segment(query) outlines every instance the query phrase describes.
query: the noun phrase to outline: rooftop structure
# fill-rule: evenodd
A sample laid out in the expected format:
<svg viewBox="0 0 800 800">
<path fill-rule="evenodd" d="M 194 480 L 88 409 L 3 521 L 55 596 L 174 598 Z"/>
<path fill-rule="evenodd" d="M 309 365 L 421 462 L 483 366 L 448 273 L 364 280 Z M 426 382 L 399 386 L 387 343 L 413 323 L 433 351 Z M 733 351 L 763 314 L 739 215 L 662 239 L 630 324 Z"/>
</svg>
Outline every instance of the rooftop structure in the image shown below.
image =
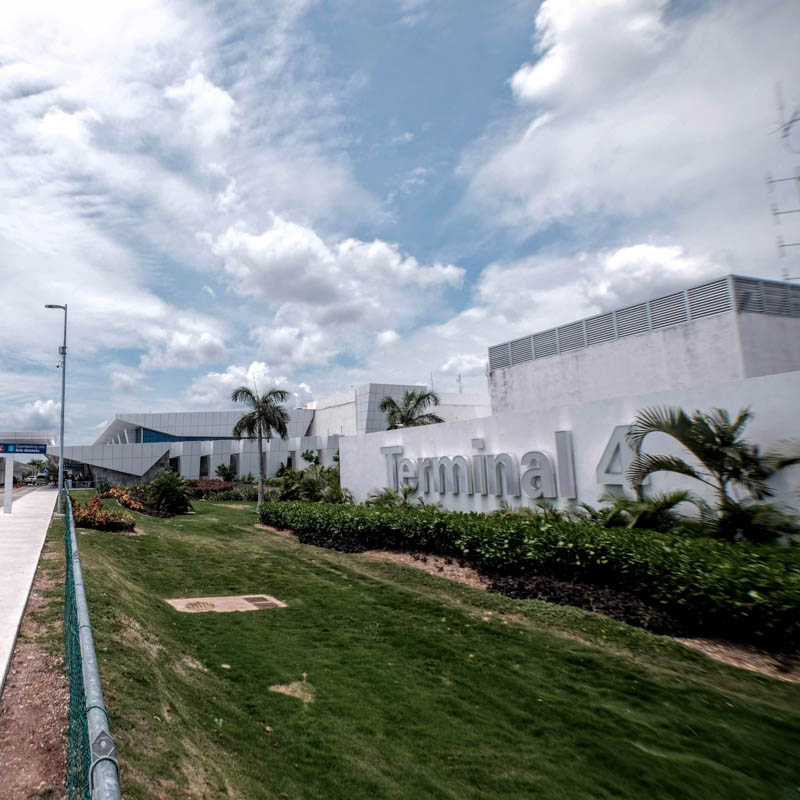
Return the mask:
<svg viewBox="0 0 800 800">
<path fill-rule="evenodd" d="M 800 285 L 729 275 L 687 289 L 489 347 L 489 387 L 493 413 L 533 409 L 659 391 L 800 370 Z"/>
</svg>

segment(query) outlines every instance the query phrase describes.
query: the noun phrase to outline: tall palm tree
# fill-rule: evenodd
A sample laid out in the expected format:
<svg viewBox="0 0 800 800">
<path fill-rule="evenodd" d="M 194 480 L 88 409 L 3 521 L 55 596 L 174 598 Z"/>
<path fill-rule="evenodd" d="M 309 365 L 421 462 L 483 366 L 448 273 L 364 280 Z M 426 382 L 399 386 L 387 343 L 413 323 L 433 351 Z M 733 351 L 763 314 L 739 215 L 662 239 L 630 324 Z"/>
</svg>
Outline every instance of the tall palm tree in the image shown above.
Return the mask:
<svg viewBox="0 0 800 800">
<path fill-rule="evenodd" d="M 412 427 L 440 423 L 444 421 L 441 417 L 426 410 L 432 406 L 438 406 L 440 402 L 439 396 L 433 391 L 421 390 L 414 390 L 405 392 L 399 405 L 391 396 L 384 397 L 379 406 L 379 410 L 385 415 L 389 430 L 406 427 Z"/>
<path fill-rule="evenodd" d="M 275 433 L 284 439 L 288 436 L 287 425 L 290 419 L 289 413 L 279 404 L 286 402 L 290 396 L 289 391 L 273 388 L 261 396 L 246 386 L 240 386 L 232 392 L 231 398 L 233 402 L 240 402 L 249 406 L 251 410 L 243 416 L 234 426 L 232 434 L 237 439 L 244 437 L 251 439 L 257 436 L 259 457 L 258 464 L 258 503 L 264 503 L 264 460 L 262 444 L 264 437 L 269 442 Z"/>
<path fill-rule="evenodd" d="M 742 436 L 744 427 L 753 414 L 748 410 L 741 410 L 733 420 L 725 409 L 713 409 L 709 414 L 697 410 L 690 415 L 681 409 L 656 407 L 640 411 L 628 433 L 627 438 L 636 455 L 626 475 L 640 496 L 643 479 L 654 472 L 665 471 L 686 475 L 705 483 L 715 491 L 721 509 L 731 508 L 736 502 L 729 494 L 731 486 L 738 486 L 746 490 L 756 499 L 761 500 L 774 494 L 765 482 L 775 471 L 768 458 L 761 454 L 758 447 L 744 440 Z M 701 466 L 696 467 L 678 456 L 645 454 L 641 451 L 643 442 L 648 435 L 656 432 L 665 433 L 676 440 L 694 455 Z"/>
</svg>

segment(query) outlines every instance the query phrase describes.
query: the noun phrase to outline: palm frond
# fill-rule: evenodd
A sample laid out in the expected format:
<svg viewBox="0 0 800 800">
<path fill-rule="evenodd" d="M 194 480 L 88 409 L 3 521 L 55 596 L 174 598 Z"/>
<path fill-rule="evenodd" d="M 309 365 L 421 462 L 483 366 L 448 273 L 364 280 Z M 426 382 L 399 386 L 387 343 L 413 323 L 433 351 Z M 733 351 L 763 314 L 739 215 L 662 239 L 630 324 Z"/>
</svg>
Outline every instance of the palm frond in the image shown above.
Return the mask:
<svg viewBox="0 0 800 800">
<path fill-rule="evenodd" d="M 671 436 L 682 443 L 689 437 L 691 428 L 691 421 L 687 414 L 681 409 L 668 407 L 654 407 L 641 410 L 630 427 L 626 439 L 635 452 L 640 453 L 642 442 L 649 433 L 661 432 Z"/>
<path fill-rule="evenodd" d="M 415 417 L 410 426 L 418 426 L 442 423 L 444 419 L 433 413 L 427 413 Z"/>
<path fill-rule="evenodd" d="M 639 486 L 651 474 L 662 471 L 672 472 L 694 478 L 712 486 L 706 476 L 702 474 L 684 460 L 676 456 L 644 454 L 640 453 L 632 462 L 626 473 L 627 480 L 634 486 Z"/>
<path fill-rule="evenodd" d="M 765 455 L 771 465 L 776 470 L 781 470 L 795 465 L 800 464 L 800 439 L 794 439 L 781 441 L 776 448 Z"/>
<path fill-rule="evenodd" d="M 231 394 L 231 401 L 239 403 L 245 403 L 254 408 L 257 404 L 258 398 L 251 388 L 243 385 L 233 390 Z"/>
</svg>

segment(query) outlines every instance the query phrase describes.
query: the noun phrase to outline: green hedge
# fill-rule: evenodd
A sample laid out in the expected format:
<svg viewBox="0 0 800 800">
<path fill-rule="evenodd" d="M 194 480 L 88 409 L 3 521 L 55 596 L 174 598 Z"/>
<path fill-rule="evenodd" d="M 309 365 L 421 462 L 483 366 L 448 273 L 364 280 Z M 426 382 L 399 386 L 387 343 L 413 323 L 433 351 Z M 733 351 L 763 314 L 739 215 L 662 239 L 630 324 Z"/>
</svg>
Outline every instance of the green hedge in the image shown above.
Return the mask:
<svg viewBox="0 0 800 800">
<path fill-rule="evenodd" d="M 681 621 L 688 631 L 759 643 L 787 652 L 800 646 L 800 553 L 797 548 L 788 549 L 623 529 L 611 529 L 588 524 L 505 518 L 482 515 L 409 508 L 383 508 L 292 502 L 269 502 L 259 507 L 260 522 L 279 528 L 294 530 L 303 542 L 347 552 L 359 552 L 370 549 L 414 550 L 463 558 L 491 575 L 544 575 L 627 591 Z"/>
</svg>

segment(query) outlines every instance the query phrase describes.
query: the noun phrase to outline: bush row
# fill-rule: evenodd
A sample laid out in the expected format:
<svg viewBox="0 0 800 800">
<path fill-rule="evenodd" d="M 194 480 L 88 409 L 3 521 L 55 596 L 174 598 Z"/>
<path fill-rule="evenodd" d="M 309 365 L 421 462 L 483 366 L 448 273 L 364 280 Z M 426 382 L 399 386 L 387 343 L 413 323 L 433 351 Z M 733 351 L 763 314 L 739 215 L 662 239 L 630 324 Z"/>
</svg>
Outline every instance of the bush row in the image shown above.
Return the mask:
<svg viewBox="0 0 800 800">
<path fill-rule="evenodd" d="M 234 488 L 210 492 L 205 495 L 205 499 L 211 501 L 256 501 L 258 498 L 258 487 L 249 485 L 241 485 Z M 265 487 L 265 497 L 269 496 L 271 490 L 274 495 L 275 490 L 270 487 Z"/>
<path fill-rule="evenodd" d="M 382 508 L 271 501 L 258 507 L 261 523 L 296 531 L 301 541 L 346 552 L 358 552 L 373 548 L 421 551 L 464 558 L 488 575 L 526 577 L 540 575 L 628 592 L 679 621 L 687 632 L 703 633 L 762 644 L 776 650 L 793 650 L 800 644 L 800 553 L 797 548 L 788 549 L 641 531 L 562 521 L 502 518 L 472 513 L 445 512 L 414 508 Z"/>
<path fill-rule="evenodd" d="M 135 526 L 135 521 L 132 515 L 124 512 L 118 512 L 104 508 L 100 497 L 96 495 L 83 505 L 77 499 L 72 499 L 72 510 L 74 523 L 78 527 L 106 531 L 132 531 Z"/>
</svg>

